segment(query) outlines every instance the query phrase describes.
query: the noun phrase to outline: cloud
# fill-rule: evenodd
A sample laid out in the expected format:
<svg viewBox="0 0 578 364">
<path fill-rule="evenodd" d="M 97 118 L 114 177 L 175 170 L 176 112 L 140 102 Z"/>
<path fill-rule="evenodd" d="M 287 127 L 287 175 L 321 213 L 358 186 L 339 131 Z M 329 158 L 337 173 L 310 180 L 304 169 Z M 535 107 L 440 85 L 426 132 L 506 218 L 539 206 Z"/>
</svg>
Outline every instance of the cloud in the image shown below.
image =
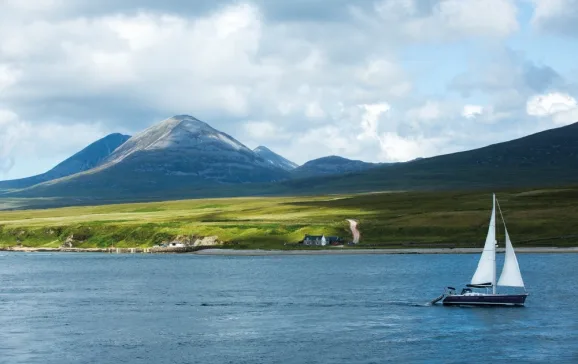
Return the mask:
<svg viewBox="0 0 578 364">
<path fill-rule="evenodd" d="M 32 123 L 21 119 L 17 114 L 12 111 L 0 108 L 0 174 L 7 175 L 13 168 L 17 167 L 24 171 L 29 171 L 26 165 L 15 165 L 17 161 L 40 159 L 54 163 L 61 161 L 47 156 L 45 146 L 51 146 L 51 155 L 63 159 L 73 155 L 72 151 L 77 152 L 98 139 L 106 135 L 108 131 L 99 124 L 78 123 L 64 126 L 54 122 L 40 123 Z M 46 170 L 50 167 L 46 166 Z"/>
<path fill-rule="evenodd" d="M 506 38 L 519 31 L 517 1 L 504 0 L 297 0 L 293 1 L 179 0 L 156 1 L 150 0 L 39 0 L 5 1 L 0 4 L 0 108 L 17 115 L 10 124 L 12 139 L 8 141 L 8 123 L 0 127 L 5 143 L 2 160 L 16 162 L 8 176 L 22 176 L 27 164 L 38 173 L 49 168 L 48 162 L 38 162 L 45 155 L 64 158 L 110 131 L 133 133 L 174 114 L 192 114 L 251 146 L 264 144 L 298 163 L 330 154 L 371 161 L 396 161 L 472 147 L 518 135 L 522 123 L 542 128 L 556 123 L 563 113 L 533 120 L 526 114 L 526 102 L 532 95 L 570 91 L 570 84 L 557 70 L 504 47 Z M 425 63 L 447 52 L 441 67 L 422 78 Z M 458 55 L 468 53 L 473 59 L 467 72 L 461 72 L 469 64 Z M 79 133 L 78 139 L 64 140 L 52 131 L 67 135 Z"/>
<path fill-rule="evenodd" d="M 546 116 L 555 114 L 573 109 L 578 106 L 576 99 L 569 95 L 561 93 L 550 93 L 543 95 L 536 95 L 529 99 L 527 103 L 527 114 L 533 116 Z"/>
<path fill-rule="evenodd" d="M 305 113 L 305 116 L 312 119 L 323 118 L 327 115 L 326 114 L 325 112 L 317 102 L 312 102 L 307 105 Z"/>
<path fill-rule="evenodd" d="M 252 59 L 257 51 L 261 28 L 258 10 L 248 5 L 241 5 L 228 8 L 207 18 L 191 20 L 177 16 L 141 12 L 134 15 L 109 15 L 98 18 L 66 20 L 49 23 L 34 23 L 5 34 L 15 38 L 14 44 L 23 44 L 18 49 L 8 48 L 2 49 L 20 64 L 24 72 L 20 80 L 13 86 L 16 91 L 7 99 L 17 105 L 24 102 L 59 99 L 60 103 L 77 103 L 98 98 L 105 93 L 121 97 L 136 108 L 142 104 L 164 113 L 187 108 L 198 109 L 220 109 L 234 115 L 246 114 L 248 89 L 244 84 L 259 71 Z M 87 114 L 98 110 L 88 103 Z M 33 109 L 27 116 L 34 116 L 33 112 L 47 112 Z M 203 88 L 201 92 L 190 91 Z M 54 90 L 55 83 L 61 85 Z M 40 61 L 42 55 L 49 55 Z"/>
<path fill-rule="evenodd" d="M 529 62 L 525 62 L 522 68 L 521 76 L 525 86 L 536 92 L 542 92 L 548 89 L 552 86 L 563 82 L 562 77 L 552 68 L 546 65 L 540 66 Z"/>
<path fill-rule="evenodd" d="M 505 37 L 517 31 L 519 27 L 517 20 L 517 8 L 515 2 L 510 0 L 471 0 L 467 1 L 459 0 L 424 1 L 412 0 L 386 0 L 379 3 L 376 7 L 377 11 L 385 21 L 393 21 L 395 25 L 400 23 L 405 34 L 415 40 L 456 40 L 471 37 Z"/>
<path fill-rule="evenodd" d="M 4 64 L 0 64 L 0 96 L 11 86 L 15 84 L 18 80 L 20 73 L 16 70 L 9 66 Z"/>
<path fill-rule="evenodd" d="M 578 36 L 578 0 L 533 0 L 534 10 L 531 22 L 534 27 L 540 31 L 572 37 Z"/>
<path fill-rule="evenodd" d="M 380 121 L 390 121 L 391 116 L 389 114 L 391 107 L 388 103 L 382 102 L 383 103 L 359 105 L 364 112 L 361 117 L 361 133 L 356 136 L 363 147 L 367 147 L 367 143 L 372 141 L 377 142 L 378 148 L 378 159 L 382 161 L 395 162 L 406 161 L 425 156 L 430 156 L 438 150 L 437 145 L 441 139 L 438 137 L 429 138 L 419 134 L 419 129 L 415 135 L 401 136 L 396 123 L 391 122 L 384 126 L 380 125 Z M 441 112 L 439 104 L 435 102 L 429 101 L 422 106 L 410 111 L 407 114 L 411 117 L 407 121 L 418 125 L 420 121 L 428 122 L 441 116 Z M 385 131 L 381 131 L 384 127 Z"/>
<path fill-rule="evenodd" d="M 423 105 L 413 109 L 409 110 L 407 114 L 409 119 L 414 121 L 414 125 L 425 122 L 430 122 L 439 119 L 443 113 L 442 109 L 443 107 L 440 103 L 436 101 L 428 100 Z"/>
<path fill-rule="evenodd" d="M 429 139 L 418 136 L 403 137 L 394 132 L 388 132 L 381 135 L 382 156 L 388 161 L 395 162 L 399 162 L 411 160 L 421 157 L 428 157 L 435 153 L 439 150 L 437 145 L 443 140 L 440 138 L 435 138 Z"/>
<path fill-rule="evenodd" d="M 575 98 L 567 94 L 556 92 L 542 95 L 535 95 L 528 100 L 526 109 L 528 115 L 538 117 L 552 117 L 553 122 L 557 125 L 565 125 L 576 122 L 578 121 L 578 103 Z"/>
<path fill-rule="evenodd" d="M 477 105 L 465 105 L 462 112 L 462 116 L 468 119 L 469 119 L 477 118 L 475 117 L 482 114 L 484 110 L 483 106 Z"/>
<path fill-rule="evenodd" d="M 0 109 L 0 173 L 4 174 L 10 171 L 14 164 L 14 159 L 11 153 L 16 143 L 16 139 L 18 132 L 18 127 L 13 124 L 17 121 L 17 115 L 7 110 Z"/>
<path fill-rule="evenodd" d="M 271 122 L 267 121 L 249 121 L 244 124 L 244 129 L 248 136 L 251 140 L 268 141 L 279 139 L 285 139 L 289 137 L 284 130 L 275 124 Z"/>
<path fill-rule="evenodd" d="M 485 50 L 489 56 L 473 61 L 470 69 L 457 75 L 449 84 L 448 89 L 460 92 L 463 96 L 468 96 L 475 92 L 500 92 L 514 89 L 524 93 L 543 92 L 551 88 L 563 85 L 563 78 L 550 66 L 537 64 L 525 58 L 524 52 L 515 51 L 510 48 L 501 46 L 491 46 Z"/>
<path fill-rule="evenodd" d="M 365 104 L 359 106 L 365 111 L 361 119 L 361 126 L 362 132 L 356 137 L 360 140 L 374 139 L 379 141 L 380 140 L 378 128 L 379 126 L 379 118 L 384 114 L 388 112 L 392 108 L 389 104 L 382 102 L 383 103 L 371 104 Z"/>
<path fill-rule="evenodd" d="M 548 106 L 536 102 L 533 98 L 540 95 L 571 93 L 575 87 L 555 69 L 549 65 L 537 63 L 528 58 L 524 51 L 516 51 L 502 45 L 491 45 L 486 48 L 486 55 L 473 61 L 467 71 L 460 73 L 451 80 L 448 86 L 449 91 L 455 91 L 463 98 L 470 101 L 466 104 L 481 105 L 473 100 L 484 99 L 483 106 L 480 112 L 470 118 L 494 128 L 508 132 L 509 138 L 522 136 L 521 131 L 527 134 L 544 130 L 559 124 L 558 118 L 544 118 L 537 120 L 530 117 L 530 113 L 535 114 L 539 113 L 539 108 Z M 463 110 L 464 117 L 469 113 Z"/>
</svg>

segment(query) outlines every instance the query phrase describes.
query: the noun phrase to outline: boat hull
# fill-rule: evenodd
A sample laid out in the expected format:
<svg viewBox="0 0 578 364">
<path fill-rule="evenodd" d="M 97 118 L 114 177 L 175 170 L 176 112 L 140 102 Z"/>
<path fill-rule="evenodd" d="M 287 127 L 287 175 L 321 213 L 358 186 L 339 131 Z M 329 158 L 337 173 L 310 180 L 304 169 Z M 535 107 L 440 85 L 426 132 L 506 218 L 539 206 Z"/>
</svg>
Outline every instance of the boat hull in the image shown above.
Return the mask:
<svg viewBox="0 0 578 364">
<path fill-rule="evenodd" d="M 524 306 L 527 294 L 484 294 L 480 295 L 448 295 L 442 300 L 442 304 L 448 306 L 520 306 Z"/>
</svg>

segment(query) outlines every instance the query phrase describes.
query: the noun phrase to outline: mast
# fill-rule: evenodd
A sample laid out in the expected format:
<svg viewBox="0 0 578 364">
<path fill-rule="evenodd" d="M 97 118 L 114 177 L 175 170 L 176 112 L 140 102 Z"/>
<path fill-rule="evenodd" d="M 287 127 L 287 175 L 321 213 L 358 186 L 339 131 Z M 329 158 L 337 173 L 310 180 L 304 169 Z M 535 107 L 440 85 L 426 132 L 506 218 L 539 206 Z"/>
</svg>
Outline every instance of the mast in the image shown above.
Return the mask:
<svg viewBox="0 0 578 364">
<path fill-rule="evenodd" d="M 495 252 L 497 243 L 496 238 L 496 229 L 495 218 L 494 221 L 494 225 L 489 228 L 493 228 L 494 232 L 494 243 L 493 241 L 494 247 L 494 254 L 492 254 L 493 264 L 492 290 L 493 294 L 496 294 L 496 277 L 497 273 L 496 272 L 496 257 Z M 493 197 L 493 206 L 492 213 L 495 217 L 496 198 L 494 192 Z"/>
</svg>

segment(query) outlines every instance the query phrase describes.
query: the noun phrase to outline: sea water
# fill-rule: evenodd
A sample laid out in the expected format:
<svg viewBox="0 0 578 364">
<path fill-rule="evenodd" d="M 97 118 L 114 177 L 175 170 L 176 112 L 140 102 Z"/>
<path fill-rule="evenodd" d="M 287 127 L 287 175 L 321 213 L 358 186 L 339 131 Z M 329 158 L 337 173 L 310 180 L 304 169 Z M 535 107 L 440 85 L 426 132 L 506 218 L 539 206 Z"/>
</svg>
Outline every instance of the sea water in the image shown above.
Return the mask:
<svg viewBox="0 0 578 364">
<path fill-rule="evenodd" d="M 426 303 L 439 295 L 448 284 L 457 288 L 468 282 L 477 265 L 478 254 L 417 255 L 290 256 L 234 257 L 185 255 L 3 253 L 0 257 L 0 363 L 360 363 L 485 363 L 514 362 L 521 363 L 578 362 L 578 254 L 517 254 L 529 295 L 524 308 L 469 308 L 430 306 Z"/>
</svg>

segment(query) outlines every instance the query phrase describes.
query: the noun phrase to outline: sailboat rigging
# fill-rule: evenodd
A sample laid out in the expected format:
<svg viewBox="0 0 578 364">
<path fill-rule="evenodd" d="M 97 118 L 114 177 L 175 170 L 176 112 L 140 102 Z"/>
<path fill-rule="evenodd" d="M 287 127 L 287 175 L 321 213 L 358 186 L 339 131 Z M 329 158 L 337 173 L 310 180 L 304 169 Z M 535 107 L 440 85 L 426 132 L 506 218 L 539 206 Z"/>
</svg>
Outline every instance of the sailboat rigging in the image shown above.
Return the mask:
<svg viewBox="0 0 578 364">
<path fill-rule="evenodd" d="M 460 294 L 456 294 L 454 287 L 447 287 L 443 295 L 431 302 L 435 303 L 441 300 L 443 305 L 477 305 L 475 306 L 490 305 L 523 306 L 528 295 L 523 281 L 514 249 L 509 236 L 501 208 L 494 194 L 493 195 L 493 204 L 487 236 L 479 262 L 470 284 L 467 284 Z M 496 234 L 496 205 L 504 225 L 505 241 L 505 255 L 503 268 L 500 277 L 497 279 L 496 262 L 496 249 L 497 245 Z M 523 289 L 525 293 L 517 294 L 501 294 L 497 293 L 497 286 L 519 287 Z M 486 293 L 475 292 L 471 289 L 480 289 L 485 287 Z M 492 293 L 486 292 L 490 288 L 492 289 Z"/>
</svg>

